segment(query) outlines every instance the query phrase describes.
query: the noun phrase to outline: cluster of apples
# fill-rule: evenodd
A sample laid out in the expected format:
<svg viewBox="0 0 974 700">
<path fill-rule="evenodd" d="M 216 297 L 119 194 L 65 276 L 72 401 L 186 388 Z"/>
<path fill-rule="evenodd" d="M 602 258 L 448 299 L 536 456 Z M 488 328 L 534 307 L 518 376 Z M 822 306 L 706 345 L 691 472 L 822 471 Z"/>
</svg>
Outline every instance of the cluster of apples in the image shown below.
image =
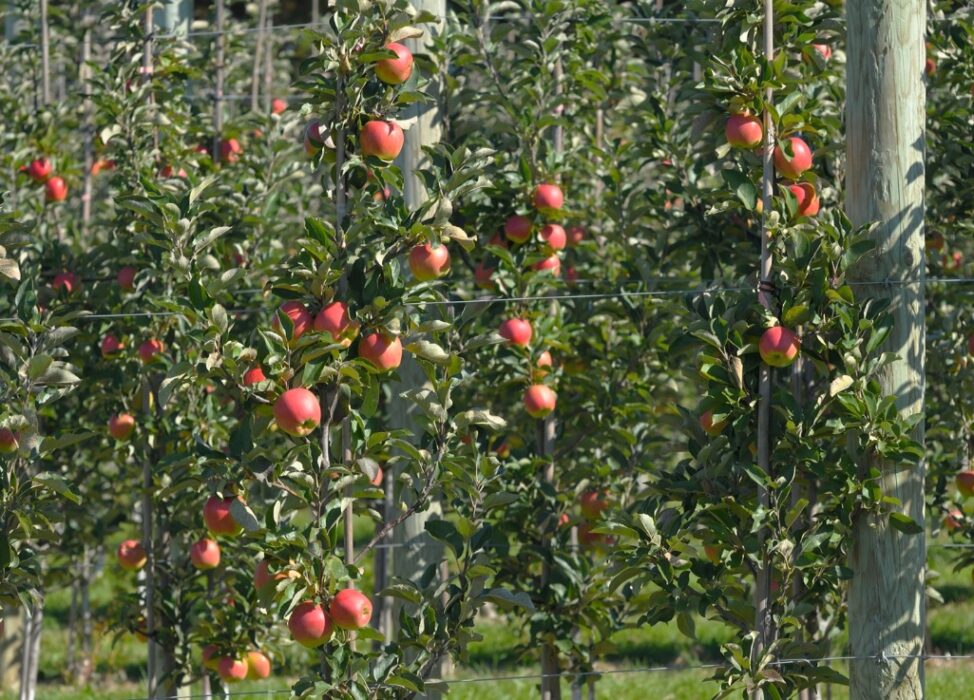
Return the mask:
<svg viewBox="0 0 974 700">
<path fill-rule="evenodd" d="M 258 650 L 251 650 L 240 656 L 233 654 L 221 654 L 218 646 L 214 644 L 209 644 L 202 649 L 202 663 L 205 669 L 217 672 L 221 679 L 226 683 L 233 683 L 245 680 L 262 680 L 268 678 L 271 672 L 271 662 L 267 655 Z"/>
<path fill-rule="evenodd" d="M 46 202 L 60 202 L 66 199 L 68 192 L 67 184 L 63 177 L 53 174 L 53 165 L 50 159 L 46 157 L 41 157 L 32 161 L 25 167 L 20 169 L 36 182 L 44 185 Z"/>
<path fill-rule="evenodd" d="M 820 211 L 820 201 L 814 186 L 811 182 L 799 180 L 813 165 L 812 152 L 808 145 L 801 137 L 791 136 L 779 141 L 773 151 L 773 159 L 776 170 L 782 177 L 792 181 L 787 187 L 796 200 L 798 217 L 814 217 Z M 725 127 L 725 135 L 728 143 L 733 147 L 751 150 L 760 147 L 764 139 L 764 130 L 760 119 L 749 112 L 731 113 Z M 759 201 L 759 208 L 763 210 L 763 204 Z"/>
</svg>

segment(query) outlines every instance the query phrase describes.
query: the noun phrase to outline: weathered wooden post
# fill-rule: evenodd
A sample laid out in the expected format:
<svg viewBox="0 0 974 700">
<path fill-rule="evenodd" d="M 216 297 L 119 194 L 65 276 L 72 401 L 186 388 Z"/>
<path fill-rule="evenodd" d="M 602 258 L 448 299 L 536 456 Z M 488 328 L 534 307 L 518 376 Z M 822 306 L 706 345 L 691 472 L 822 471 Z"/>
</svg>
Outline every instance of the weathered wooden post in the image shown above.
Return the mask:
<svg viewBox="0 0 974 700">
<path fill-rule="evenodd" d="M 405 144 L 397 162 L 402 170 L 404 178 L 403 194 L 407 204 L 412 210 L 417 208 L 429 197 L 417 172 L 428 162 L 421 147 L 438 143 L 442 134 L 442 115 L 439 97 L 440 89 L 438 77 L 434 75 L 430 90 L 435 102 L 430 105 L 408 105 L 403 113 L 403 119 L 414 119 L 413 124 L 406 132 Z M 443 546 L 426 533 L 425 526 L 431 515 L 438 513 L 434 503 L 426 512 L 413 514 L 392 531 L 394 548 L 377 550 L 384 560 L 386 576 L 392 575 L 411 580 L 418 580 L 428 566 L 441 560 L 444 554 Z M 392 427 L 414 430 L 416 426 L 410 403 L 398 397 L 401 392 L 425 384 L 425 376 L 412 356 L 406 355 L 399 369 L 400 381 L 392 386 L 389 416 Z M 405 40 L 408 47 L 414 53 L 425 51 L 433 33 L 441 31 L 446 14 L 446 0 L 414 0 L 412 4 L 418 12 L 427 11 L 437 16 L 437 23 L 426 25 L 424 34 L 421 38 Z M 397 617 L 391 600 L 378 601 L 382 618 L 392 626 L 384 631 L 388 634 L 395 628 Z M 394 479 L 396 475 L 388 474 L 387 479 Z M 395 489 L 386 489 L 389 496 Z M 387 517 L 391 509 L 387 504 Z"/>
<path fill-rule="evenodd" d="M 925 90 L 924 80 L 926 4 L 923 0 L 857 0 L 847 3 L 847 145 L 846 208 L 852 224 L 878 223 L 871 236 L 877 245 L 874 255 L 854 272 L 859 297 L 889 300 L 894 327 L 883 349 L 897 354 L 899 359 L 885 368 L 881 383 L 885 394 L 895 397 L 897 408 L 906 417 L 923 411 L 924 333 L 924 164 Z M 855 526 L 849 564 L 854 573 L 849 592 L 849 623 L 851 652 L 856 658 L 850 665 L 850 697 L 854 700 L 913 700 L 924 697 L 923 661 L 925 616 L 924 589 L 925 555 L 924 534 L 907 535 L 893 528 L 886 517 L 861 516 Z M 924 464 L 892 465 L 863 455 L 861 469 L 879 468 L 883 493 L 900 500 L 898 510 L 923 525 Z M 917 426 L 915 438 L 923 440 L 922 420 Z"/>
</svg>

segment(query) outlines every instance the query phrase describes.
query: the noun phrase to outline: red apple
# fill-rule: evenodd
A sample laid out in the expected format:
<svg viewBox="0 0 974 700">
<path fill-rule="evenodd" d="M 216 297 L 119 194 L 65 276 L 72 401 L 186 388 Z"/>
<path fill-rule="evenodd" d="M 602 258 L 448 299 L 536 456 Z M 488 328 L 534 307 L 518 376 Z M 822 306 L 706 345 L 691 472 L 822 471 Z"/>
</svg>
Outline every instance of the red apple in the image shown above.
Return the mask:
<svg viewBox="0 0 974 700">
<path fill-rule="evenodd" d="M 959 509 L 953 508 L 943 517 L 943 527 L 949 532 L 953 532 L 963 527 L 964 513 Z"/>
<path fill-rule="evenodd" d="M 570 516 L 566 513 L 561 513 L 558 520 L 558 528 L 564 527 L 570 524 L 571 520 Z"/>
<path fill-rule="evenodd" d="M 19 446 L 17 436 L 13 431 L 8 428 L 0 428 L 0 453 L 9 454 L 16 452 Z"/>
<path fill-rule="evenodd" d="M 831 58 L 832 54 L 832 50 L 830 46 L 820 43 L 816 43 L 811 46 L 819 53 L 823 60 L 827 61 Z"/>
<path fill-rule="evenodd" d="M 747 114 L 732 114 L 728 119 L 725 128 L 725 136 L 728 143 L 734 147 L 748 149 L 752 149 L 760 145 L 763 139 L 763 127 L 760 119 L 753 115 Z"/>
<path fill-rule="evenodd" d="M 475 267 L 474 272 L 474 278 L 476 286 L 481 289 L 492 289 L 494 285 L 492 278 L 495 268 L 485 266 L 484 262 L 480 260 Z"/>
<path fill-rule="evenodd" d="M 533 375 L 538 378 L 542 378 L 547 376 L 548 372 L 553 366 L 553 360 L 550 352 L 546 350 L 539 355 L 535 364 L 535 368 Z"/>
<path fill-rule="evenodd" d="M 584 238 L 584 229 L 578 225 L 573 225 L 567 231 L 567 246 L 573 247 L 581 243 Z"/>
<path fill-rule="evenodd" d="M 40 183 L 46 182 L 50 176 L 52 171 L 52 163 L 48 158 L 44 157 L 33 160 L 29 165 L 27 169 L 27 173 L 31 178 Z"/>
<path fill-rule="evenodd" d="M 80 288 L 80 282 L 78 278 L 73 272 L 63 271 L 55 274 L 51 286 L 56 292 L 63 289 L 69 295 L 73 293 L 76 289 Z"/>
<path fill-rule="evenodd" d="M 266 377 L 261 367 L 257 366 L 246 371 L 243 376 L 243 386 L 251 386 L 260 382 L 266 381 Z"/>
<path fill-rule="evenodd" d="M 218 646 L 214 644 L 209 644 L 202 648 L 202 664 L 204 668 L 214 671 L 217 671 L 220 659 Z"/>
<path fill-rule="evenodd" d="M 283 571 L 272 573 L 270 567 L 269 560 L 265 559 L 258 563 L 255 569 L 253 579 L 255 589 L 263 596 L 273 592 L 271 589 L 277 582 L 288 578 L 288 574 Z"/>
<path fill-rule="evenodd" d="M 164 350 L 164 346 L 162 342 L 156 339 L 149 339 L 141 344 L 138 349 L 138 353 L 143 364 L 147 364 L 153 361 L 156 356 Z"/>
<path fill-rule="evenodd" d="M 612 543 L 613 539 L 609 536 L 592 532 L 593 524 L 588 522 L 581 522 L 578 527 L 578 538 L 581 545 L 585 547 L 601 548 Z"/>
<path fill-rule="evenodd" d="M 765 363 L 773 367 L 786 367 L 792 364 L 798 356 L 800 348 L 800 342 L 796 335 L 789 329 L 779 326 L 775 326 L 764 331 L 759 343 L 759 352 L 762 359 Z"/>
<path fill-rule="evenodd" d="M 329 609 L 329 614 L 337 627 L 347 630 L 356 630 L 367 626 L 371 619 L 373 607 L 370 599 L 358 590 L 350 588 L 339 591 L 332 600 Z"/>
<path fill-rule="evenodd" d="M 219 154 L 221 162 L 230 163 L 237 163 L 243 150 L 238 140 L 234 138 L 229 139 L 224 139 L 219 142 Z"/>
<path fill-rule="evenodd" d="M 134 288 L 134 281 L 137 271 L 135 267 L 131 266 L 124 266 L 118 271 L 116 280 L 119 286 L 123 291 L 132 291 Z"/>
<path fill-rule="evenodd" d="M 220 548 L 217 542 L 211 539 L 203 538 L 194 543 L 190 549 L 190 559 L 194 567 L 200 570 L 208 570 L 216 568 L 220 564 L 221 554 Z"/>
<path fill-rule="evenodd" d="M 303 646 L 310 648 L 315 648 L 327 642 L 332 633 L 332 621 L 321 606 L 311 601 L 305 601 L 294 608 L 288 619 L 288 628 L 293 639 Z"/>
<path fill-rule="evenodd" d="M 413 66 L 413 56 L 407 47 L 397 42 L 386 44 L 385 49 L 395 52 L 397 58 L 390 58 L 382 59 L 376 63 L 375 70 L 377 77 L 383 82 L 390 85 L 398 85 L 407 81 L 411 74 Z"/>
<path fill-rule="evenodd" d="M 360 148 L 363 156 L 374 156 L 386 161 L 390 161 L 396 158 L 402 149 L 404 142 L 404 133 L 397 123 L 380 120 L 367 121 L 360 133 Z"/>
<path fill-rule="evenodd" d="M 567 235 L 565 229 L 558 224 L 548 223 L 543 226 L 540 232 L 540 238 L 546 245 L 548 251 L 553 252 L 564 249 L 567 244 Z"/>
<path fill-rule="evenodd" d="M 526 391 L 524 395 L 523 401 L 525 408 L 529 415 L 535 418 L 542 418 L 553 412 L 556 406 L 557 395 L 552 389 L 542 384 L 536 384 L 529 387 Z"/>
<path fill-rule="evenodd" d="M 956 477 L 956 485 L 959 492 L 966 498 L 974 496 L 974 471 L 968 469 L 958 473 Z"/>
<path fill-rule="evenodd" d="M 717 436 L 722 432 L 726 425 L 726 421 L 724 420 L 714 423 L 713 418 L 713 412 L 708 410 L 699 417 L 699 422 L 701 427 L 705 433 L 713 437 Z"/>
<path fill-rule="evenodd" d="M 272 100 L 271 106 L 271 110 L 272 114 L 280 114 L 287 110 L 287 103 L 284 99 L 280 98 L 276 98 Z"/>
<path fill-rule="evenodd" d="M 54 176 L 47 180 L 45 184 L 45 197 L 48 202 L 60 202 L 66 200 L 68 189 L 65 180 L 59 176 Z"/>
<path fill-rule="evenodd" d="M 540 272 L 550 271 L 555 277 L 560 275 L 561 261 L 557 254 L 554 254 L 534 264 L 533 269 Z"/>
<path fill-rule="evenodd" d="M 306 152 L 312 156 L 324 147 L 324 139 L 320 131 L 321 123 L 317 120 L 313 120 L 305 126 L 303 142 Z"/>
<path fill-rule="evenodd" d="M 322 308 L 314 320 L 313 327 L 315 331 L 329 334 L 331 343 L 339 343 L 344 347 L 348 347 L 357 333 L 360 325 L 350 319 L 348 307 L 344 302 L 335 301 Z"/>
<path fill-rule="evenodd" d="M 381 466 L 379 466 L 376 472 L 376 475 L 371 479 L 370 483 L 375 486 L 381 486 L 383 481 L 384 476 L 384 472 Z"/>
<path fill-rule="evenodd" d="M 119 441 L 124 441 L 129 439 L 135 427 L 135 419 L 131 414 L 124 413 L 113 416 L 109 421 L 108 430 L 112 437 Z"/>
<path fill-rule="evenodd" d="M 504 321 L 500 326 L 498 332 L 504 339 L 513 344 L 518 346 L 525 347 L 530 343 L 533 333 L 533 329 L 531 324 L 528 320 L 520 318 L 514 318 Z"/>
<path fill-rule="evenodd" d="M 185 169 L 181 168 L 177 172 L 171 164 L 167 164 L 160 168 L 159 173 L 160 177 L 165 178 L 171 178 L 176 177 L 184 179 L 187 178 L 187 173 Z"/>
<path fill-rule="evenodd" d="M 368 361 L 377 369 L 384 372 L 397 368 L 401 364 L 403 348 L 399 338 L 388 334 L 377 332 L 372 332 L 361 339 L 358 346 L 359 357 Z"/>
<path fill-rule="evenodd" d="M 435 247 L 427 243 L 412 248 L 409 255 L 409 267 L 415 279 L 421 282 L 431 281 L 450 273 L 450 254 L 447 246 L 440 244 Z"/>
<path fill-rule="evenodd" d="M 584 517 L 589 520 L 594 520 L 599 518 L 604 510 L 608 507 L 608 502 L 604 494 L 594 490 L 587 490 L 579 496 L 579 503 L 581 512 Z"/>
<path fill-rule="evenodd" d="M 114 160 L 103 159 L 99 159 L 92 164 L 91 171 L 91 176 L 96 176 L 103 171 L 110 171 L 115 169 L 116 165 Z"/>
<path fill-rule="evenodd" d="M 550 183 L 544 183 L 536 186 L 533 195 L 533 205 L 540 211 L 558 210 L 562 208 L 564 201 L 563 193 L 561 189 L 558 185 Z"/>
<path fill-rule="evenodd" d="M 524 215 L 513 215 L 506 220 L 504 227 L 505 236 L 514 243 L 524 243 L 531 237 L 532 220 Z"/>
<path fill-rule="evenodd" d="M 279 310 L 290 319 L 293 327 L 290 337 L 288 337 L 282 331 L 280 321 L 276 315 L 272 323 L 274 328 L 288 339 L 292 343 L 298 340 L 313 324 L 313 320 L 311 315 L 305 306 L 301 302 L 295 301 L 289 301 L 282 304 Z"/>
<path fill-rule="evenodd" d="M 779 174 L 788 179 L 796 180 L 807 170 L 812 167 L 812 153 L 805 141 L 798 137 L 791 137 L 784 140 L 791 155 L 786 154 L 781 142 L 774 149 L 773 156 L 775 167 Z"/>
<path fill-rule="evenodd" d="M 936 72 L 937 65 L 934 59 L 928 57 L 925 62 L 925 71 L 926 75 L 931 76 Z"/>
<path fill-rule="evenodd" d="M 945 246 L 945 239 L 942 233 L 938 231 L 933 231 L 926 234 L 925 246 L 928 251 L 939 252 L 943 250 Z"/>
<path fill-rule="evenodd" d="M 802 182 L 789 185 L 788 188 L 796 198 L 797 204 L 797 215 L 806 217 L 815 215 L 819 212 L 820 206 L 820 201 L 813 185 L 807 182 Z"/>
<path fill-rule="evenodd" d="M 249 680 L 260 680 L 268 678 L 271 672 L 271 664 L 269 658 L 263 653 L 259 651 L 254 650 L 247 652 L 246 659 L 248 670 L 246 677 Z"/>
<path fill-rule="evenodd" d="M 230 508 L 234 498 L 230 497 L 221 498 L 214 495 L 209 497 L 204 506 L 203 513 L 204 522 L 208 530 L 214 534 L 235 535 L 241 531 L 240 525 L 236 522 L 231 513 Z"/>
<path fill-rule="evenodd" d="M 218 662 L 217 670 L 220 677 L 225 683 L 235 683 L 246 679 L 248 672 L 247 660 L 224 656 Z"/>
<path fill-rule="evenodd" d="M 577 281 L 578 277 L 578 272 L 574 266 L 569 265 L 565 271 L 565 279 L 568 284 L 573 284 Z"/>
<path fill-rule="evenodd" d="M 122 542 L 119 546 L 117 552 L 118 561 L 122 569 L 129 571 L 136 571 L 144 567 L 147 561 L 146 551 L 140 542 L 130 539 Z"/>
<path fill-rule="evenodd" d="M 288 390 L 281 394 L 275 402 L 273 408 L 274 417 L 279 428 L 290 435 L 300 437 L 309 435 L 321 423 L 321 408 L 317 396 L 306 388 L 297 387 Z"/>
</svg>

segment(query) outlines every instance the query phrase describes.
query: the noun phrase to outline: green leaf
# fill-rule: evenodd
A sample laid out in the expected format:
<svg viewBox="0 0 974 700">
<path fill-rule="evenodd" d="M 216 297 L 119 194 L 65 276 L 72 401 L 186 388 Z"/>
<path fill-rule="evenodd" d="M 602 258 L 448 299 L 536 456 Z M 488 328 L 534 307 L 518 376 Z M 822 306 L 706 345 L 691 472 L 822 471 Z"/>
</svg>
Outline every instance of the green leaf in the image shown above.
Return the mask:
<svg viewBox="0 0 974 700">
<path fill-rule="evenodd" d="M 890 524 L 897 530 L 906 534 L 915 535 L 924 532 L 923 527 L 910 517 L 905 514 L 897 512 L 890 512 Z"/>
<path fill-rule="evenodd" d="M 248 532 L 256 532 L 261 530 L 260 523 L 251 509 L 245 503 L 236 498 L 231 501 L 230 508 L 231 515 L 236 522 Z"/>
<path fill-rule="evenodd" d="M 51 472 L 44 472 L 36 475 L 33 479 L 33 483 L 46 488 L 54 492 L 73 503 L 77 504 L 81 504 L 81 497 L 74 493 L 63 478 L 59 475 Z"/>
<path fill-rule="evenodd" d="M 442 347 L 434 343 L 424 340 L 418 340 L 406 346 L 406 350 L 417 356 L 437 364 L 445 364 L 449 362 L 451 356 Z"/>
</svg>

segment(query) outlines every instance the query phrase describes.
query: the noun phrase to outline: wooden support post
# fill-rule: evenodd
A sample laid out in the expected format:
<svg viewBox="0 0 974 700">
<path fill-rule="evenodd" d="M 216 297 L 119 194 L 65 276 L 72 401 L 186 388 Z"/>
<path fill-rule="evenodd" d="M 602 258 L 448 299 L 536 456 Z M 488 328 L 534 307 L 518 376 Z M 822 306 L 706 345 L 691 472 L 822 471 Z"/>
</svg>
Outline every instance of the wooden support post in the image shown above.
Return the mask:
<svg viewBox="0 0 974 700">
<path fill-rule="evenodd" d="M 19 689 L 21 677 L 21 651 L 23 647 L 23 616 L 20 607 L 2 607 L 0 611 L 0 686 L 19 696 Z"/>
<path fill-rule="evenodd" d="M 42 75 L 42 104 L 46 106 L 50 105 L 52 97 L 51 92 L 50 59 L 50 39 L 48 11 L 48 0 L 40 0 L 40 28 Z"/>
<path fill-rule="evenodd" d="M 275 42 L 274 33 L 274 17 L 273 8 L 270 8 L 267 13 L 265 25 L 264 60 L 264 73 L 263 78 L 264 84 L 263 88 L 264 94 L 264 111 L 269 114 L 271 111 L 274 87 L 274 67 L 273 63 Z"/>
<path fill-rule="evenodd" d="M 407 206 L 414 210 L 426 202 L 428 195 L 418 172 L 428 161 L 421 147 L 438 143 L 442 136 L 441 76 L 431 76 L 429 91 L 434 101 L 429 105 L 412 104 L 406 107 L 403 117 L 416 119 L 406 134 L 404 147 L 397 161 L 404 177 L 403 193 Z M 433 501 L 427 511 L 413 514 L 392 531 L 393 548 L 385 550 L 387 575 L 417 581 L 426 568 L 443 560 L 445 548 L 425 531 L 426 523 L 432 518 L 439 517 L 441 511 L 439 503 Z M 401 392 L 421 386 L 426 382 L 424 374 L 415 359 L 406 355 L 399 369 L 400 380 L 392 388 L 388 411 L 391 427 L 414 431 L 418 428 L 413 415 L 414 408 L 410 403 L 399 398 Z M 406 40 L 407 47 L 414 53 L 423 53 L 431 42 L 433 35 L 442 31 L 446 13 L 446 0 L 413 0 L 415 10 L 431 12 L 438 22 L 425 25 L 423 37 Z M 398 602 L 386 600 L 383 604 L 383 617 L 393 626 L 388 632 L 392 637 L 396 634 Z M 432 677 L 442 677 L 447 669 L 442 663 L 431 672 Z M 424 697 L 439 697 L 439 693 L 430 690 Z M 394 487 L 387 490 L 387 497 L 391 502 Z M 390 512 L 393 504 L 387 501 L 385 511 Z M 396 475 L 386 477 L 394 480 Z"/>
<path fill-rule="evenodd" d="M 925 87 L 924 83 L 926 4 L 923 0 L 859 0 L 847 4 L 846 210 L 854 226 L 876 222 L 872 235 L 876 251 L 849 276 L 862 285 L 855 288 L 857 297 L 888 300 L 894 328 L 881 350 L 895 353 L 899 359 L 885 368 L 879 380 L 884 394 L 894 397 L 901 416 L 913 416 L 923 412 L 925 270 L 924 247 L 924 171 Z M 850 663 L 850 698 L 854 700 L 904 700 L 924 697 L 925 534 L 905 535 L 892 527 L 888 518 L 861 515 L 854 526 L 849 564 L 854 573 L 849 590 L 849 623 L 851 654 L 857 658 Z M 863 454 L 860 470 L 879 469 L 882 494 L 899 499 L 897 510 L 924 526 L 924 464 L 892 465 Z M 919 421 L 913 437 L 923 440 L 923 421 Z"/>
<path fill-rule="evenodd" d="M 558 652 L 554 640 L 544 642 L 541 651 L 541 694 L 542 700 L 561 700 L 561 691 L 559 674 Z M 554 468 L 553 451 L 556 423 L 554 414 L 550 414 L 542 420 L 538 421 L 537 452 L 547 460 L 541 475 L 541 479 L 548 484 L 554 484 Z M 542 574 L 542 591 L 548 586 L 549 568 L 546 562 Z"/>
<path fill-rule="evenodd" d="M 93 186 L 92 168 L 93 164 L 94 112 L 91 96 L 92 85 L 89 63 L 91 59 L 92 33 L 92 17 L 90 11 L 85 11 L 83 22 L 84 26 L 79 73 L 79 78 L 84 96 L 83 101 L 84 123 L 83 127 L 84 163 L 82 202 L 82 232 L 84 240 L 90 240 L 88 235 L 91 217 Z"/>
<path fill-rule="evenodd" d="M 773 151 L 775 140 L 774 125 L 769 109 L 763 111 L 765 137 L 763 161 L 763 180 L 762 185 L 763 211 L 759 279 L 759 300 L 764 308 L 771 308 L 771 297 L 769 291 L 771 283 L 772 261 L 770 250 L 770 234 L 767 224 L 767 218 L 772 209 L 772 201 L 774 181 Z M 756 635 L 751 652 L 751 662 L 754 669 L 774 637 L 771 603 L 771 570 L 769 558 L 763 553 L 767 534 L 763 528 L 758 535 L 759 549 L 761 561 L 756 573 L 755 590 L 755 629 Z M 757 434 L 757 453 L 758 465 L 765 474 L 771 474 L 770 453 L 770 408 L 772 392 L 770 367 L 762 362 L 759 371 Z M 768 61 L 773 60 L 774 52 L 773 29 L 774 25 L 773 0 L 764 0 L 764 52 Z M 764 509 L 770 507 L 770 493 L 766 487 L 760 486 L 757 494 L 758 507 Z M 772 103 L 773 91 L 768 87 L 765 97 L 768 106 Z M 764 693 L 756 690 L 752 697 L 758 700 Z"/>
<path fill-rule="evenodd" d="M 193 11 L 193 0 L 156 0 L 155 25 L 164 35 L 183 35 L 188 33 Z"/>
<path fill-rule="evenodd" d="M 251 94 L 251 111 L 256 112 L 259 107 L 260 83 L 260 70 L 264 60 L 263 44 L 265 39 L 266 27 L 267 8 L 268 0 L 259 0 L 258 8 L 257 27 L 252 71 Z"/>
<path fill-rule="evenodd" d="M 211 156 L 214 163 L 218 162 L 220 157 L 220 146 L 222 138 L 223 121 L 225 42 L 224 28 L 225 24 L 225 0 L 215 0 L 216 45 L 215 52 L 215 64 L 214 109 L 213 118 L 214 132 L 212 152 Z"/>
</svg>

